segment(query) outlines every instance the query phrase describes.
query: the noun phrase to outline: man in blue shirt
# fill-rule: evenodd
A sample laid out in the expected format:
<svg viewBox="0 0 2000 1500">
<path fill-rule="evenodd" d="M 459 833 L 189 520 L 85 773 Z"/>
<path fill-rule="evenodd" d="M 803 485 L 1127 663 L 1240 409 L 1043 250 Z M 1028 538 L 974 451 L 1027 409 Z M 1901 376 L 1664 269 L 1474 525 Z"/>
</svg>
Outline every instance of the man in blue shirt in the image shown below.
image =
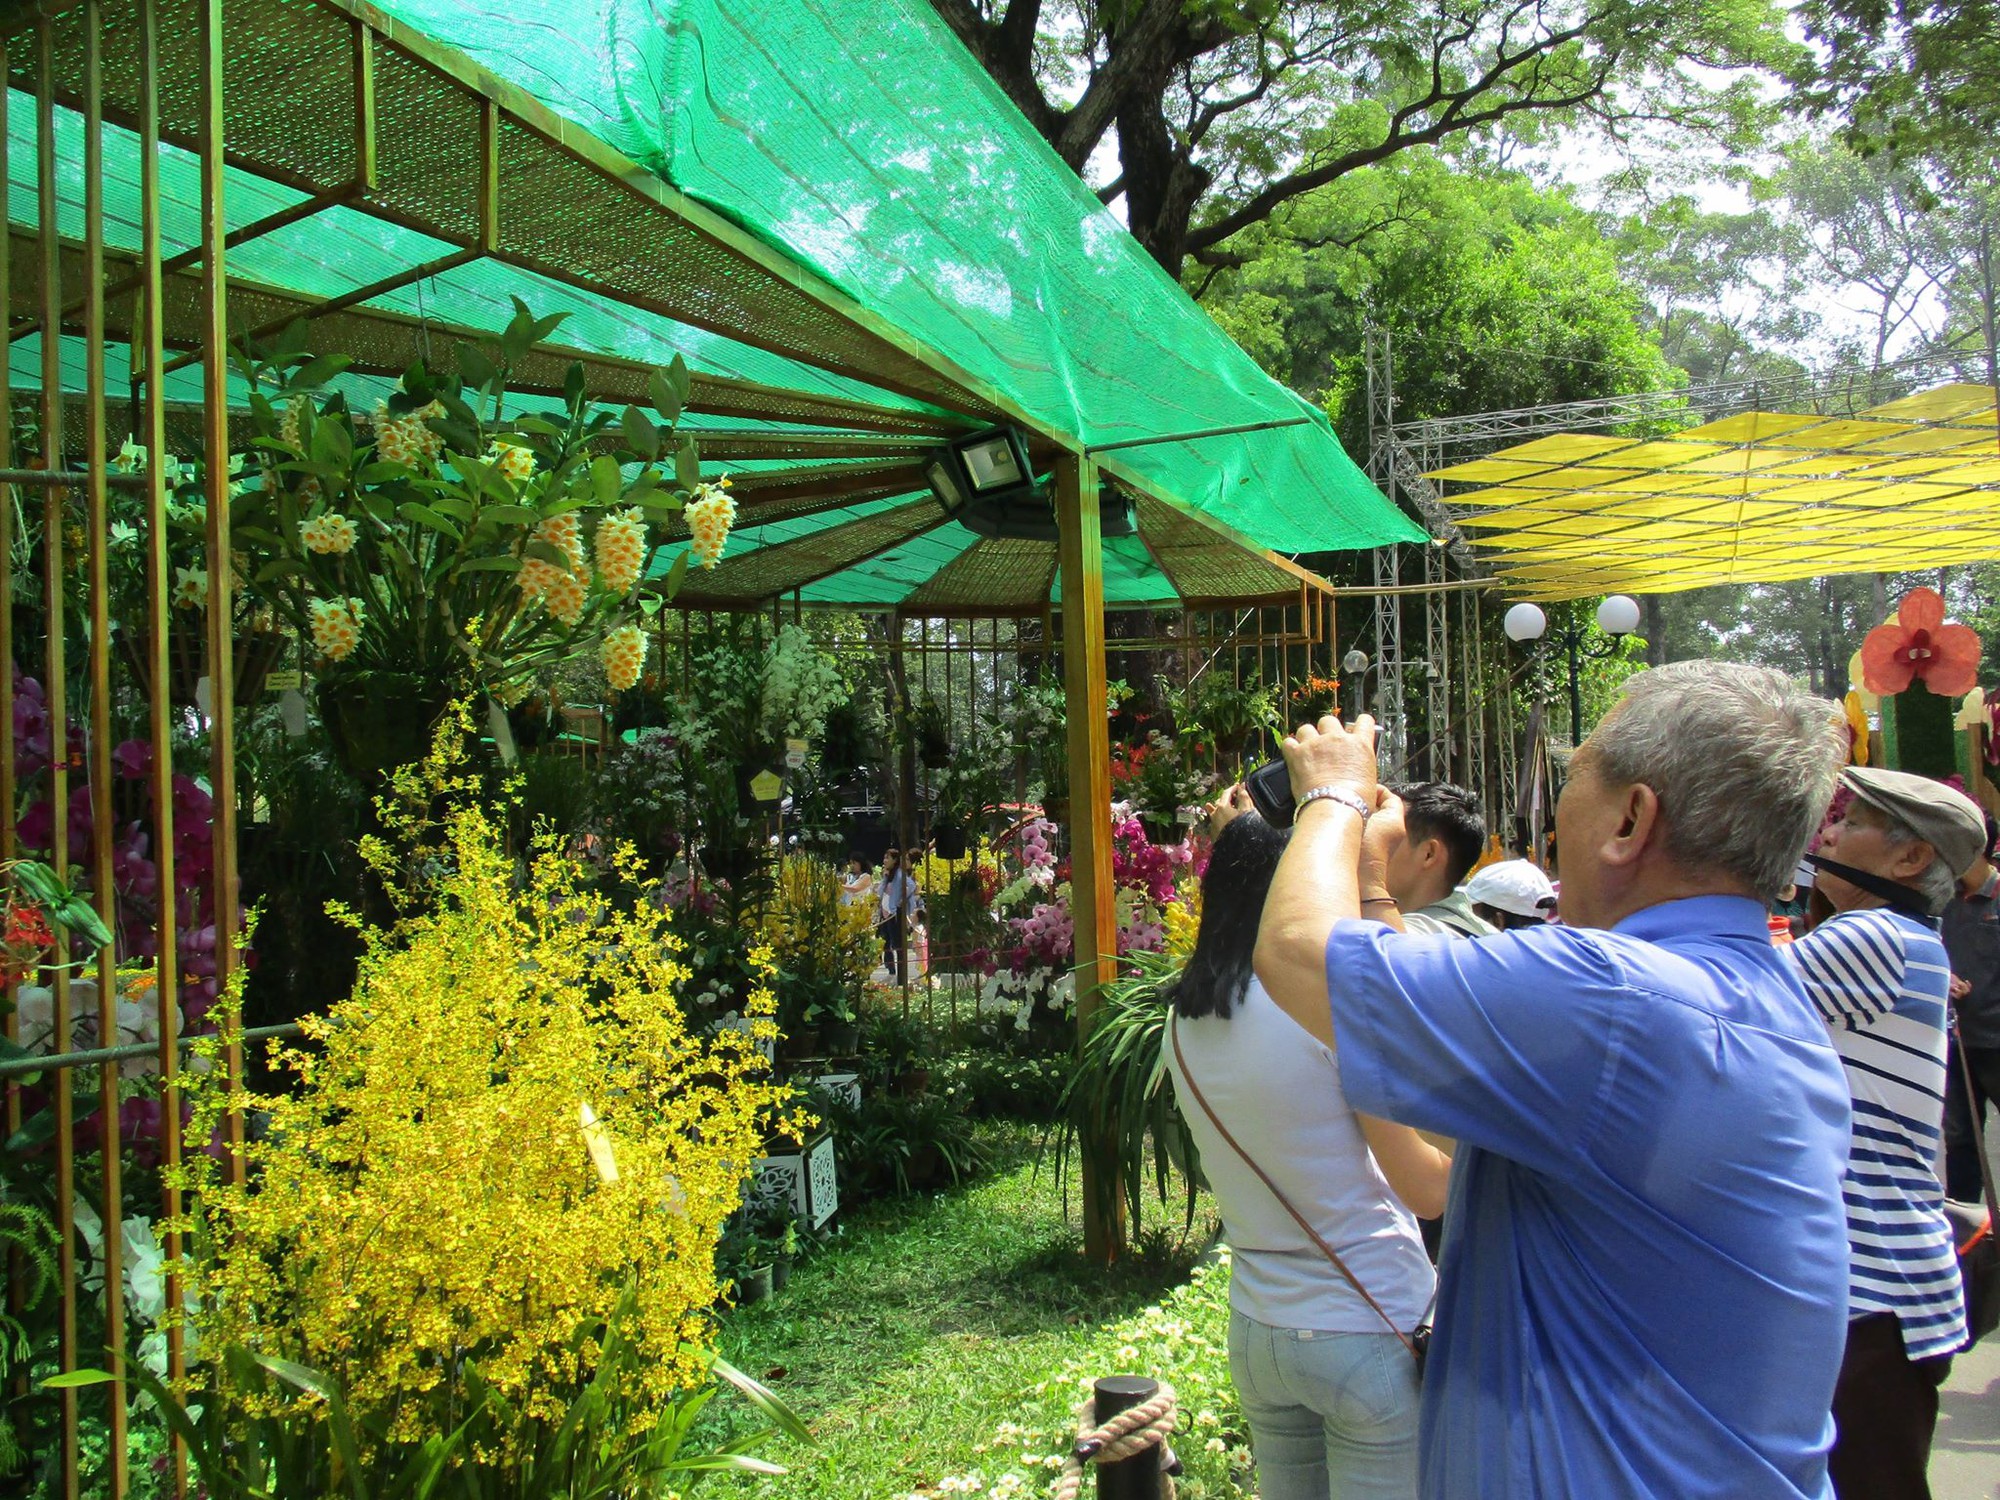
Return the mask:
<svg viewBox="0 0 2000 1500">
<path fill-rule="evenodd" d="M 1842 1065 L 1797 981 L 1771 947 L 1764 913 L 1823 816 L 1844 750 L 1835 710 L 1771 672 L 1719 663 L 1683 663 L 1642 674 L 1575 757 L 1557 815 L 1563 925 L 1464 942 L 1394 932 L 1377 870 L 1361 868 L 1363 823 L 1390 800 L 1376 785 L 1373 721 L 1302 728 L 1285 745 L 1300 815 L 1261 923 L 1255 968 L 1278 1004 L 1337 1051 L 1343 1087 L 1354 1108 L 1459 1140 L 1421 1424 L 1421 1491 L 1432 1499 L 1610 1500 L 1628 1496 L 1792 1500 L 1826 1497 L 1831 1398 L 1845 1337 L 1848 1255 L 1841 1195 L 1850 1113 Z"/>
</svg>

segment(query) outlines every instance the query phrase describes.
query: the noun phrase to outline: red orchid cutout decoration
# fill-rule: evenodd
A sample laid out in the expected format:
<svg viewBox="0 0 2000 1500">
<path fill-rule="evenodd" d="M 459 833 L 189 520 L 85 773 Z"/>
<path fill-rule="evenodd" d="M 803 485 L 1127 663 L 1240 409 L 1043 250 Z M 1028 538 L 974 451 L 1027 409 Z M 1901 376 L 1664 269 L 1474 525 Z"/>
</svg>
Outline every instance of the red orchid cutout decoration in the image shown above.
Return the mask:
<svg viewBox="0 0 2000 1500">
<path fill-rule="evenodd" d="M 1871 693 L 1887 696 L 1902 692 L 1919 680 L 1938 696 L 1959 697 L 1975 688 L 1983 649 L 1976 633 L 1965 625 L 1944 623 L 1944 601 L 1935 590 L 1922 586 L 1909 592 L 1900 603 L 1898 620 L 1876 627 L 1867 634 L 1861 651 L 1863 686 Z"/>
</svg>

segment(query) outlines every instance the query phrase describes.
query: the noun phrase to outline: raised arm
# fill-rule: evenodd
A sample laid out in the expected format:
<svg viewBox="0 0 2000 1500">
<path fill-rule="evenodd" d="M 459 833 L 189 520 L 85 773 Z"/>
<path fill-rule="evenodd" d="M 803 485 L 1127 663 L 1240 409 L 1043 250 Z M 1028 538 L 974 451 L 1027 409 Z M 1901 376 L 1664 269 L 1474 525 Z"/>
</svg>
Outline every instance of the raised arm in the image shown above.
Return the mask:
<svg viewBox="0 0 2000 1500">
<path fill-rule="evenodd" d="M 1350 732 L 1329 714 L 1315 726 L 1302 726 L 1283 742 L 1294 795 L 1301 800 L 1298 816 L 1263 910 L 1252 966 L 1276 1003 L 1324 1044 L 1336 1045 L 1326 970 L 1326 946 L 1335 921 L 1362 915 L 1360 872 L 1364 817 L 1343 801 L 1327 798 L 1304 803 L 1305 793 L 1320 787 L 1339 787 L 1371 810 L 1378 802 L 1374 720 L 1363 714 Z"/>
</svg>

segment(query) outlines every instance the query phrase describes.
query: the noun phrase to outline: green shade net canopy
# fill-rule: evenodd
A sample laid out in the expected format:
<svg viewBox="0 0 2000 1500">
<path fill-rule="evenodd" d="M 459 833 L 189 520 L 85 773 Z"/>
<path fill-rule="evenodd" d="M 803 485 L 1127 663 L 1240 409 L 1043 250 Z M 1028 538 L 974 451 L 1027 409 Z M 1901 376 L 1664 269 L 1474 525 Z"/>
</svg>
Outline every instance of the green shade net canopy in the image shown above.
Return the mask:
<svg viewBox="0 0 2000 1500">
<path fill-rule="evenodd" d="M 232 331 L 313 320 L 312 347 L 350 354 L 349 399 L 371 405 L 415 359 L 447 366 L 454 343 L 503 327 L 516 300 L 568 320 L 512 372 L 523 399 L 554 396 L 573 362 L 606 407 L 646 401 L 646 372 L 680 354 L 696 376 L 687 419 L 710 475 L 729 472 L 742 513 L 726 566 L 690 581 L 689 604 L 738 608 L 787 594 L 807 601 L 991 613 L 1039 611 L 1058 595 L 1053 543 L 982 540 L 948 518 L 928 491 L 920 460 L 942 438 L 1008 420 L 1026 430 L 1037 463 L 1111 443 L 1098 461 L 1136 502 L 1141 535 L 1105 543 L 1107 603 L 1292 599 L 1311 577 L 1274 554 L 1374 546 L 1422 536 L 1354 467 L 1319 414 L 1263 373 L 1148 257 L 1015 112 L 920 0 L 528 0 L 503 8 L 455 0 L 401 0 L 384 14 L 343 1 L 227 0 L 224 220 Z M 12 387 L 38 385 L 42 269 L 36 239 L 46 215 L 61 237 L 61 380 L 75 392 L 87 383 L 80 322 L 83 130 L 72 9 L 57 16 L 54 203 L 40 202 L 30 45 L 13 48 L 7 123 Z M 199 442 L 200 196 L 193 93 L 169 70 L 160 165 L 166 344 L 170 442 L 187 457 Z M 108 390 L 130 389 L 141 209 L 134 31 L 116 0 L 106 10 L 105 251 Z M 162 0 L 162 56 L 192 57 L 199 11 L 182 0 Z M 368 121 L 355 82 L 362 35 L 375 35 Z M 1261 430 L 1188 439 L 1189 432 L 1254 426 Z M 356 142 L 376 143 L 365 173 Z"/>
<path fill-rule="evenodd" d="M 1146 254 L 1021 117 L 923 0 L 532 0 L 500 6 L 460 0 L 396 0 L 385 9 L 469 55 L 904 329 L 1040 426 L 1090 446 L 1265 422 L 1298 422 L 1260 432 L 1119 449 L 1104 461 L 1159 494 L 1197 508 L 1261 546 L 1287 552 L 1363 547 L 1423 537 L 1355 468 L 1319 412 L 1263 373 Z"/>
</svg>

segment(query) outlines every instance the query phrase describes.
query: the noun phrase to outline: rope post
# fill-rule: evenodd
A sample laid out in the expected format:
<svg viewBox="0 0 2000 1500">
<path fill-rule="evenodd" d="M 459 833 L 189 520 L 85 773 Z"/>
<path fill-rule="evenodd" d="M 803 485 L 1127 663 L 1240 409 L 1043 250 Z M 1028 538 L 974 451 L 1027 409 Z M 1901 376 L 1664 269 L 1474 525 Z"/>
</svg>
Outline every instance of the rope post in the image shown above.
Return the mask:
<svg viewBox="0 0 2000 1500">
<path fill-rule="evenodd" d="M 1096 1464 L 1097 1494 L 1100 1500 L 1171 1500 L 1173 1493 L 1170 1469 L 1172 1452 L 1162 1455 L 1163 1439 L 1158 1436 L 1159 1421 L 1137 1431 L 1148 1440 L 1141 1450 L 1121 1458 L 1100 1457 Z M 1149 1404 L 1158 1404 L 1163 1391 L 1158 1381 L 1138 1376 L 1112 1376 L 1095 1381 L 1093 1418 L 1101 1432 L 1118 1415 Z M 1161 1414 L 1168 1425 L 1173 1421 L 1172 1393 L 1167 1391 L 1166 1410 Z"/>
</svg>

